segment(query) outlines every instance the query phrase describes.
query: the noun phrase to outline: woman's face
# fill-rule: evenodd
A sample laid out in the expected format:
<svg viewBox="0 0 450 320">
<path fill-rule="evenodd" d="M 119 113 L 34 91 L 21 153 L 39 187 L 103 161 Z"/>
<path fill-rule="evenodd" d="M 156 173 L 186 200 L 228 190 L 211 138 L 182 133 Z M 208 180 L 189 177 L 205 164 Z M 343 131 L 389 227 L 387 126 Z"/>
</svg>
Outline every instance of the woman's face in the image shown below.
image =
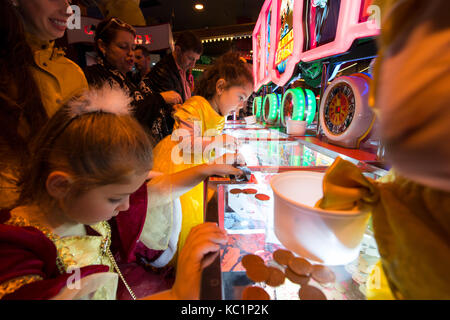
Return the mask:
<svg viewBox="0 0 450 320">
<path fill-rule="evenodd" d="M 115 38 L 111 43 L 107 44 L 103 43 L 100 39 L 99 47 L 110 64 L 119 70 L 122 74 L 126 74 L 128 72 L 132 70 L 134 63 L 134 55 L 135 39 L 132 33 L 122 30 L 118 30 Z"/>
<path fill-rule="evenodd" d="M 70 1 L 66 0 L 18 0 L 19 10 L 23 18 L 25 30 L 42 40 L 49 41 L 63 37 L 67 27 L 67 19 L 71 16 Z"/>
</svg>

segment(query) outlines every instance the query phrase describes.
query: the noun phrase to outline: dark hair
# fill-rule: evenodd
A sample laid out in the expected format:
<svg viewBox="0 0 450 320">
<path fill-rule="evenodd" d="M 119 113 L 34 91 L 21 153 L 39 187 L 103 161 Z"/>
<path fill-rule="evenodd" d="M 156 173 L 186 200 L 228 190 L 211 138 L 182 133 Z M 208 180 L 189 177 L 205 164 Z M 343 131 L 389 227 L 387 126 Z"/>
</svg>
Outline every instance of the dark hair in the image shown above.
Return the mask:
<svg viewBox="0 0 450 320">
<path fill-rule="evenodd" d="M 40 91 L 31 69 L 35 62 L 32 51 L 26 41 L 24 29 L 18 13 L 9 0 L 0 0 L 0 35 L 1 39 L 0 56 L 0 140 L 4 140 L 8 150 L 1 150 L 0 160 L 3 166 L 13 164 L 18 167 L 29 158 L 28 142 L 44 124 L 48 119 L 46 111 L 42 102 Z M 29 128 L 24 128 L 24 123 Z"/>
<path fill-rule="evenodd" d="M 141 50 L 144 56 L 147 57 L 150 55 L 150 51 L 144 46 L 142 45 L 138 45 L 135 47 L 135 51 L 137 50 Z"/>
<path fill-rule="evenodd" d="M 123 31 L 130 32 L 136 38 L 136 30 L 130 25 L 126 23 L 115 17 L 111 17 L 111 18 L 103 20 L 95 27 L 95 40 L 97 53 L 103 58 L 105 58 L 98 45 L 98 41 L 101 40 L 108 46 L 116 37 L 118 31 Z"/>
<path fill-rule="evenodd" d="M 216 84 L 219 79 L 223 78 L 226 82 L 226 89 L 233 86 L 240 86 L 249 83 L 253 84 L 253 76 L 251 67 L 236 53 L 231 52 L 225 54 L 216 60 L 212 66 L 207 69 L 201 77 L 197 86 L 195 94 L 203 97 L 208 100 L 214 96 L 216 92 Z"/>
<path fill-rule="evenodd" d="M 201 40 L 193 33 L 189 31 L 183 31 L 177 38 L 175 44 L 177 46 L 179 46 L 182 52 L 191 51 L 192 51 L 200 55 L 203 53 L 203 46 Z"/>
<path fill-rule="evenodd" d="M 53 201 L 46 191 L 46 181 L 49 174 L 53 171 L 58 170 L 69 173 L 74 180 L 66 200 L 69 200 L 99 186 L 127 182 L 131 173 L 143 173 L 151 169 L 152 161 L 152 145 L 141 125 L 130 115 L 120 115 L 98 111 L 74 116 L 70 104 L 74 101 L 83 101 L 84 97 L 79 97 L 60 108 L 47 123 L 33 142 L 32 146 L 33 158 L 21 176 L 19 205 L 34 203 L 47 203 Z M 87 100 L 87 105 L 95 105 L 89 101 Z"/>
</svg>

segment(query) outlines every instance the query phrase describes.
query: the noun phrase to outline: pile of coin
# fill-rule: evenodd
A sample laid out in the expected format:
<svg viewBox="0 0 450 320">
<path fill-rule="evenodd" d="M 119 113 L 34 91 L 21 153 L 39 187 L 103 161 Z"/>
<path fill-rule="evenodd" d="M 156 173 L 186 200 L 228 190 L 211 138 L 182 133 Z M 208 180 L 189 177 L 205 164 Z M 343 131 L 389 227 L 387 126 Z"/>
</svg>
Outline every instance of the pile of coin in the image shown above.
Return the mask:
<svg viewBox="0 0 450 320">
<path fill-rule="evenodd" d="M 234 188 L 230 190 L 231 195 L 232 194 L 236 194 L 236 195 L 241 193 L 249 195 L 255 195 L 255 198 L 261 201 L 266 201 L 270 200 L 270 196 L 260 193 L 255 189 L 251 188 L 242 189 L 236 188 Z"/>
<path fill-rule="evenodd" d="M 295 256 L 290 250 L 278 249 L 273 254 L 273 260 L 281 267 L 266 266 L 263 259 L 257 255 L 251 254 L 246 255 L 242 258 L 241 262 L 246 270 L 247 277 L 254 282 L 263 282 L 272 287 L 276 287 L 282 285 L 287 277 L 292 282 L 300 285 L 299 296 L 300 300 L 327 300 L 326 295 L 318 288 L 308 284 L 311 277 L 320 284 L 325 284 L 335 282 L 335 274 L 326 266 L 318 264 L 313 265 L 305 259 Z M 257 300 L 269 296 L 263 288 L 252 286 L 245 289 L 243 296 L 243 300 Z M 251 288 L 260 288 L 258 289 L 249 289 Z M 265 291 L 264 295 L 261 290 Z"/>
</svg>

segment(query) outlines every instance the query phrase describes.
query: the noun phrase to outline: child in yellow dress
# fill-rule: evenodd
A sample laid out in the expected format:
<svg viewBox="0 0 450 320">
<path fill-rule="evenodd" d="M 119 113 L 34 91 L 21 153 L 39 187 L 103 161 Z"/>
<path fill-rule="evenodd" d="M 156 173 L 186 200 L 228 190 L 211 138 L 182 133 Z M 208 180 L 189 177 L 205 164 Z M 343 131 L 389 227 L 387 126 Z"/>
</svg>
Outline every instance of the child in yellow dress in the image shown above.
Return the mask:
<svg viewBox="0 0 450 320">
<path fill-rule="evenodd" d="M 196 95 L 187 100 L 183 105 L 177 107 L 173 115 L 175 122 L 172 135 L 165 138 L 154 149 L 155 160 L 154 165 L 155 170 L 166 173 L 175 172 L 207 162 L 219 162 L 227 159 L 228 163 L 233 162 L 233 156 L 229 157 L 225 150 L 235 151 L 238 143 L 236 139 L 222 133 L 227 115 L 244 107 L 246 101 L 253 91 L 253 76 L 250 68 L 236 53 L 228 53 L 218 59 L 203 75 L 197 86 Z M 183 216 L 181 232 L 178 244 L 180 250 L 183 246 L 187 235 L 192 227 L 203 222 L 204 216 L 203 182 L 201 183 L 180 198 Z"/>
</svg>

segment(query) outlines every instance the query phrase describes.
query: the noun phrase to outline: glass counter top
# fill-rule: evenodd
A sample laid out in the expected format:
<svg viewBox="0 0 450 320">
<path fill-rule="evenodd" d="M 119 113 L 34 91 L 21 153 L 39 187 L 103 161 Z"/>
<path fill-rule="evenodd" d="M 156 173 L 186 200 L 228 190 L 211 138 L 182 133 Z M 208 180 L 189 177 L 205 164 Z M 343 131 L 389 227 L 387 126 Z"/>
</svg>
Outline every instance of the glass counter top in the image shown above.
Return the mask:
<svg viewBox="0 0 450 320">
<path fill-rule="evenodd" d="M 289 137 L 288 135 L 278 130 L 268 128 L 260 127 L 246 126 L 241 128 L 228 128 L 226 127 L 223 131 L 223 133 L 230 135 L 234 137 L 242 140 L 249 139 L 253 140 L 262 139 L 288 139 Z"/>
<path fill-rule="evenodd" d="M 246 162 L 247 166 L 321 166 L 328 166 L 332 164 L 334 160 L 333 158 L 326 156 L 307 147 L 299 141 L 258 140 L 256 141 L 243 141 L 239 149 L 239 152 L 243 157 Z"/>
</svg>

